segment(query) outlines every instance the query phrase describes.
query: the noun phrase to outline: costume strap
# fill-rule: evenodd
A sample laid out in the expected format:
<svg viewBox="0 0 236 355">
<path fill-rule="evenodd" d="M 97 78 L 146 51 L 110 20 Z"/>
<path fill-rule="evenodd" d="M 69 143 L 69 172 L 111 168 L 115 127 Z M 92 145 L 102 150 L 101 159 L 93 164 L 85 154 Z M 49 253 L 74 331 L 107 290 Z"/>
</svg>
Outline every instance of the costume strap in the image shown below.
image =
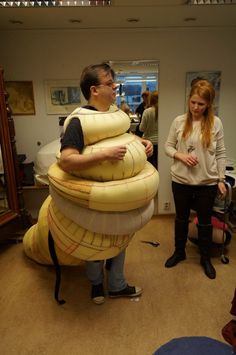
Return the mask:
<svg viewBox="0 0 236 355">
<path fill-rule="evenodd" d="M 61 280 L 61 269 L 59 264 L 58 259 L 56 254 L 54 241 L 50 231 L 49 229 L 48 238 L 48 243 L 50 254 L 51 257 L 55 268 L 56 275 L 56 279 L 54 293 L 54 297 L 60 306 L 61 305 L 65 303 L 65 300 L 61 299 L 60 301 L 59 298 L 59 292 Z"/>
</svg>

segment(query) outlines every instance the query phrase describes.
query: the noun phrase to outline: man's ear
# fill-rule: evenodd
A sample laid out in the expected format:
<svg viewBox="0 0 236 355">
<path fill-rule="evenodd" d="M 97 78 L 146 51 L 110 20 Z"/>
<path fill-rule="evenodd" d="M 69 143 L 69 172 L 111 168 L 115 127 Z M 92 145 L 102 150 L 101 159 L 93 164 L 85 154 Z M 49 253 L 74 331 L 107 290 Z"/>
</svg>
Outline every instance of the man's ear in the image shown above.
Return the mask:
<svg viewBox="0 0 236 355">
<path fill-rule="evenodd" d="M 95 86 L 91 86 L 90 89 L 91 96 L 97 96 L 98 92 L 97 87 Z"/>
</svg>

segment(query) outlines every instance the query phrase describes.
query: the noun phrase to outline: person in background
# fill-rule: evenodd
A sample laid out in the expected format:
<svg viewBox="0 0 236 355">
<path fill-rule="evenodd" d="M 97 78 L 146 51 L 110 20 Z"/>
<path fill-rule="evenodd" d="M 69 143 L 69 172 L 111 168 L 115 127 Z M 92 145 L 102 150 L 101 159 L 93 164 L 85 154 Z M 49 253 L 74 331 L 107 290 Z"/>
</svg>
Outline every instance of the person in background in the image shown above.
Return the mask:
<svg viewBox="0 0 236 355">
<path fill-rule="evenodd" d="M 142 136 L 142 132 L 140 132 L 139 127 L 142 120 L 142 116 L 145 109 L 148 108 L 149 104 L 150 91 L 144 91 L 141 96 L 142 97 L 142 101 L 136 109 L 135 112 L 137 115 L 139 119 L 139 123 L 136 128 L 135 134 L 141 137 Z"/>
<path fill-rule="evenodd" d="M 95 166 L 104 161 L 114 161 L 123 160 L 127 150 L 126 146 L 122 145 L 111 147 L 99 152 L 95 152 L 85 155 L 81 154 L 84 148 L 83 130 L 79 118 L 75 117 L 71 121 L 67 127 L 62 140 L 61 148 L 60 165 L 63 170 L 67 172 L 80 169 L 85 169 L 89 167 Z M 110 106 L 114 103 L 116 96 L 116 83 L 114 82 L 115 74 L 112 68 L 106 62 L 100 64 L 90 65 L 83 70 L 80 81 L 81 90 L 88 103 L 85 108 L 92 111 L 98 111 L 105 112 L 109 111 Z M 138 296 L 143 292 L 140 287 L 128 285 L 124 275 L 125 249 L 118 255 L 111 259 L 111 263 L 108 271 L 108 295 L 113 298 L 118 297 L 133 297 Z M 92 286 L 91 297 L 94 303 L 99 304 L 104 303 L 105 298 L 103 282 L 104 278 L 104 261 L 86 261 L 86 272 Z M 146 140 L 140 139 L 145 148 L 147 156 L 151 155 L 153 150 L 152 143 Z"/>
<path fill-rule="evenodd" d="M 150 95 L 150 107 L 145 109 L 143 113 L 141 124 L 140 123 L 139 129 L 142 134 L 143 138 L 147 139 L 151 141 L 153 145 L 153 154 L 152 156 L 148 158 L 148 161 L 153 164 L 153 165 L 156 169 L 158 165 L 158 91 L 153 91 Z"/>
<path fill-rule="evenodd" d="M 125 100 L 123 100 L 122 102 L 121 100 L 120 109 L 128 115 L 130 115 L 131 111 L 130 107 L 129 106 Z"/>
<path fill-rule="evenodd" d="M 200 253 L 200 262 L 207 277 L 213 280 L 216 276 L 216 272 L 210 260 L 210 256 L 212 241 L 212 229 L 211 218 L 213 206 L 217 191 L 224 197 L 226 193 L 226 189 L 224 181 L 226 160 L 226 155 L 222 122 L 213 112 L 213 103 L 215 95 L 214 87 L 206 80 L 198 80 L 192 85 L 188 101 L 188 109 L 187 113 L 175 118 L 170 128 L 169 134 L 165 146 L 166 154 L 174 160 L 171 168 L 172 182 L 172 188 L 174 199 L 176 212 L 175 227 L 175 250 L 173 255 L 166 261 L 165 266 L 169 268 L 174 266 L 186 258 L 185 249 L 188 233 L 188 226 L 191 207 L 194 205 L 197 214 L 198 222 L 198 242 Z"/>
</svg>

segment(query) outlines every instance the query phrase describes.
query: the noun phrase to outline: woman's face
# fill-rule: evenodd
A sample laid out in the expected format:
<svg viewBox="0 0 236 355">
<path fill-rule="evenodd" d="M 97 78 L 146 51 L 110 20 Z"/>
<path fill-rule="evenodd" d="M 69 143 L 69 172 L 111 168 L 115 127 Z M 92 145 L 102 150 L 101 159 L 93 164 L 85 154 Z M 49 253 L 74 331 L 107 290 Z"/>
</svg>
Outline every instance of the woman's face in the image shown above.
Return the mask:
<svg viewBox="0 0 236 355">
<path fill-rule="evenodd" d="M 207 101 L 200 97 L 199 95 L 195 94 L 193 95 L 192 95 L 189 101 L 189 108 L 192 115 L 193 120 L 198 120 L 202 118 L 206 109 L 207 109 L 208 105 Z"/>
</svg>

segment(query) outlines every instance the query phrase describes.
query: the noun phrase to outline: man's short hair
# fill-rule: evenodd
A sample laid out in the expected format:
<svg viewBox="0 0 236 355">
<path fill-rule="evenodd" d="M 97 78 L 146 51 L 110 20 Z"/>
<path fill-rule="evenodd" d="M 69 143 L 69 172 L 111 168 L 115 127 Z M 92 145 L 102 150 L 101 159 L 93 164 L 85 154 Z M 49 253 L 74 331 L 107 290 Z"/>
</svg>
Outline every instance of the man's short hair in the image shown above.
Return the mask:
<svg viewBox="0 0 236 355">
<path fill-rule="evenodd" d="M 108 63 L 102 62 L 104 63 L 90 65 L 84 68 L 81 75 L 80 82 L 80 87 L 83 94 L 86 100 L 89 100 L 91 94 L 90 90 L 91 86 L 95 86 L 100 84 L 99 76 L 99 72 L 103 70 L 104 71 L 111 74 L 113 79 L 115 78 L 115 73 L 114 71 Z"/>
</svg>

